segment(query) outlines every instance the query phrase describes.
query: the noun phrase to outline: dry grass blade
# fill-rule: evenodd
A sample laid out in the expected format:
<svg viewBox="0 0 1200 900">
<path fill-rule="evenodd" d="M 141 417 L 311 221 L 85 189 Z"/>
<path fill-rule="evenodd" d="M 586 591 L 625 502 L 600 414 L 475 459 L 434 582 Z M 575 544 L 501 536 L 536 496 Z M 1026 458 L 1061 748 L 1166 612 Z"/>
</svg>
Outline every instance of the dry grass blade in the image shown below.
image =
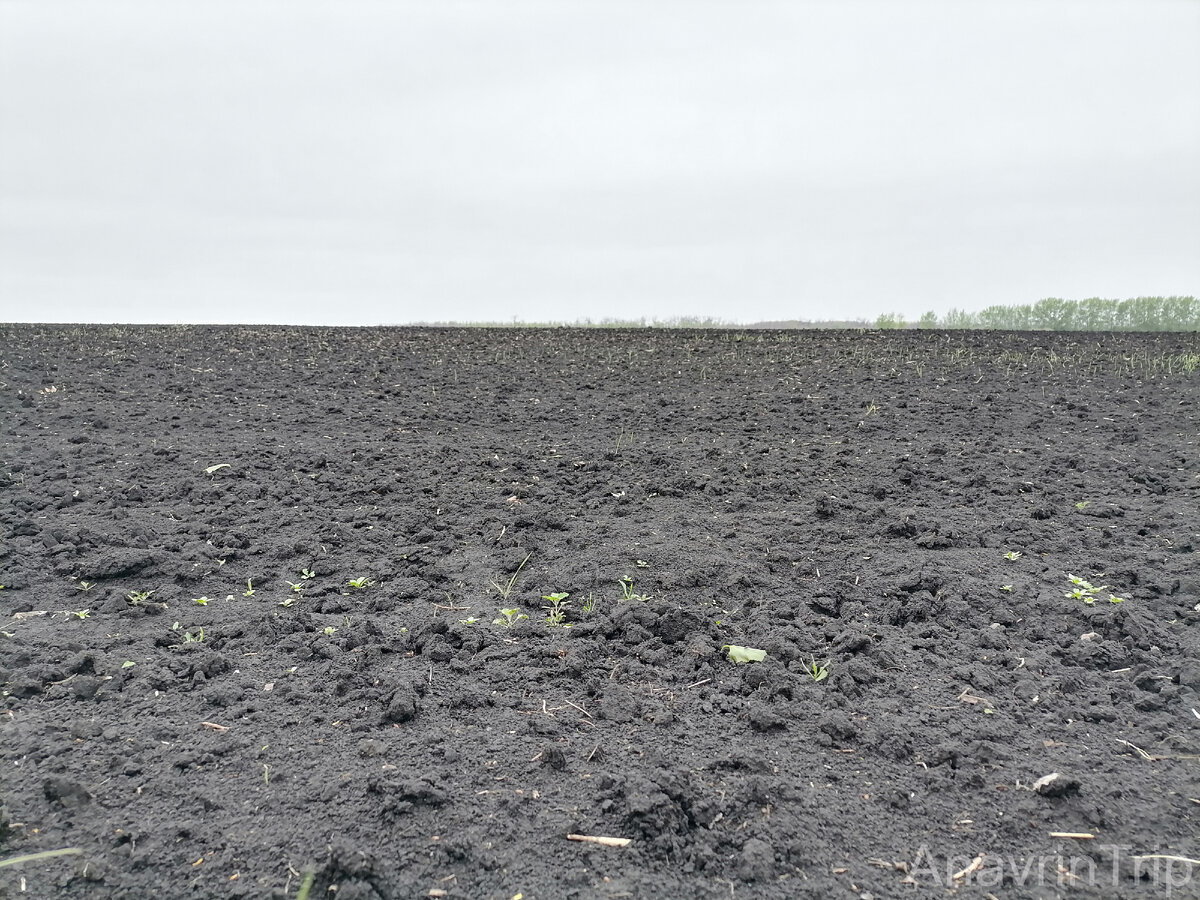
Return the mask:
<svg viewBox="0 0 1200 900">
<path fill-rule="evenodd" d="M 597 836 L 573 834 L 568 834 L 566 839 L 570 841 L 592 843 L 610 847 L 623 847 L 627 846 L 631 843 L 631 839 L 605 836 Z"/>
<path fill-rule="evenodd" d="M 78 848 L 65 848 L 57 850 L 45 851 L 11 858 L 4 860 L 0 860 L 0 868 L 31 862 L 34 862 L 61 856 L 82 854 L 82 850 Z"/>
</svg>

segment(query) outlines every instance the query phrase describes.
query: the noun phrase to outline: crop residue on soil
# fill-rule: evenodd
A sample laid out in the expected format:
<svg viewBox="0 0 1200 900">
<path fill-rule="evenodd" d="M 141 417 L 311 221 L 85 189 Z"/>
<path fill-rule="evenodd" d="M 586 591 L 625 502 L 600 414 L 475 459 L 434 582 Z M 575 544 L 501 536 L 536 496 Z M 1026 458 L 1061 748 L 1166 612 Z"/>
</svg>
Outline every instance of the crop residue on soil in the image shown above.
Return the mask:
<svg viewBox="0 0 1200 900">
<path fill-rule="evenodd" d="M 312 898 L 835 897 L 1146 896 L 1200 889 L 1200 690 L 1200 477 L 1195 336 L 932 333 L 0 326 L 0 792 L 0 859 L 71 847 L 82 853 L 0 868 L 0 896 L 293 898 L 313 871 Z M 731 659 L 731 648 L 766 651 L 762 661 Z M 1096 588 L 1072 598 L 1071 574 Z"/>
</svg>

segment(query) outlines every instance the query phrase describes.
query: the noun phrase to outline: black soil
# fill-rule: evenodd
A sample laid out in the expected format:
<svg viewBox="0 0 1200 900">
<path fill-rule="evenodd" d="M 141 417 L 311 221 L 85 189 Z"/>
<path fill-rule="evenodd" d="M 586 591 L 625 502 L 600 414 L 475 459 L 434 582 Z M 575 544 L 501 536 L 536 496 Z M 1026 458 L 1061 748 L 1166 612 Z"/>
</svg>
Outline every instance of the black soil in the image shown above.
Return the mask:
<svg viewBox="0 0 1200 900">
<path fill-rule="evenodd" d="M 1200 896 L 1200 739 L 1200 369 L 1196 336 L 792 332 L 550 331 L 0 326 L 0 790 L 0 859 L 71 847 L 81 853 L 0 868 L 0 897 L 295 898 L 312 871 L 310 898 L 567 898 Z M 564 627 L 547 626 L 544 595 L 567 592 Z M 1067 596 L 1072 573 L 1096 585 L 1093 603 Z M 731 663 L 727 644 L 766 650 L 763 662 Z M 567 840 L 567 834 L 629 838 L 624 848 Z M 504 607 L 524 614 L 511 629 L 493 623 Z"/>
</svg>

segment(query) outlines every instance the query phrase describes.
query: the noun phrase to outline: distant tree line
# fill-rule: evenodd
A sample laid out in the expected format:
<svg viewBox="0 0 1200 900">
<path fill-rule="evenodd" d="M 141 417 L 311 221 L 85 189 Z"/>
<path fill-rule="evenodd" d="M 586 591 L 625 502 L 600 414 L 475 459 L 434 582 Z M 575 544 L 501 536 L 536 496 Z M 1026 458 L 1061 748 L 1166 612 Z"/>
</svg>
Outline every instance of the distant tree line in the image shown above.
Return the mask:
<svg viewBox="0 0 1200 900">
<path fill-rule="evenodd" d="M 1200 331 L 1200 299 L 1188 296 L 1170 296 L 1114 300 L 1097 298 L 1075 301 L 1051 298 L 1024 305 L 994 305 L 975 312 L 953 308 L 942 317 L 932 310 L 911 321 L 896 312 L 878 315 L 873 324 L 875 329 L 967 329 L 1031 331 Z M 662 319 L 584 319 L 569 323 L 561 321 L 531 322 L 514 319 L 507 322 L 425 322 L 416 324 L 444 327 L 506 327 L 525 328 L 572 327 L 629 329 L 640 328 L 745 329 L 867 329 L 873 327 L 869 320 L 804 320 L 762 321 L 742 325 L 714 317 L 682 316 Z"/>
<path fill-rule="evenodd" d="M 952 309 L 942 318 L 932 311 L 926 312 L 914 322 L 907 322 L 902 316 L 892 313 L 881 314 L 875 321 L 875 327 L 881 329 L 901 329 L 905 328 L 1078 331 L 1200 331 L 1200 299 L 1188 296 L 1166 297 L 1141 297 L 1123 300 L 1094 298 L 1077 301 L 1049 298 L 1031 304 L 1007 306 L 993 305 L 976 312 Z"/>
</svg>

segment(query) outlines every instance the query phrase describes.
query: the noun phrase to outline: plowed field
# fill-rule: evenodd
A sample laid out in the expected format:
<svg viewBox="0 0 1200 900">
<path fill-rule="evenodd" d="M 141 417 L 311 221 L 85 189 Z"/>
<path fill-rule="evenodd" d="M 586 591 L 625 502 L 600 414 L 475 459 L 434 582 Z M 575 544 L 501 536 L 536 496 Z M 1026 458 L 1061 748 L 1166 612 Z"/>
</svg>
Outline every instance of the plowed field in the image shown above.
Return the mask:
<svg viewBox="0 0 1200 900">
<path fill-rule="evenodd" d="M 0 326 L 0 860 L 62 848 L 81 852 L 0 868 L 0 896 L 118 898 L 413 898 L 798 898 L 1200 896 L 1200 720 L 1200 352 L 1194 335 Z M 728 646 L 765 650 L 762 662 L 731 662 Z M 629 839 L 624 847 L 567 839 L 568 835 Z M 551 594 L 561 594 L 561 623 L 548 621 Z"/>
</svg>

